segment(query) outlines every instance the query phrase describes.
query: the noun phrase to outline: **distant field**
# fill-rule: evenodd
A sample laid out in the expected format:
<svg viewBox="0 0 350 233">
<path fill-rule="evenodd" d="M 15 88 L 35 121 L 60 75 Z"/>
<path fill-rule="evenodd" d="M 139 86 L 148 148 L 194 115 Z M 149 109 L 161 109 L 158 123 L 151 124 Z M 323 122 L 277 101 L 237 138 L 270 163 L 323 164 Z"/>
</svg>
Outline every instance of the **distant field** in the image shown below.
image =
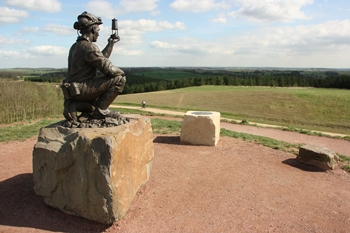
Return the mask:
<svg viewBox="0 0 350 233">
<path fill-rule="evenodd" d="M 219 111 L 223 116 L 235 119 L 245 120 L 263 123 L 271 123 L 291 127 L 319 130 L 350 134 L 350 90 L 327 89 L 305 88 L 282 88 L 260 87 L 243 87 L 221 86 L 201 86 L 164 91 L 124 95 L 119 96 L 114 104 L 134 104 L 139 105 L 144 99 L 148 106 L 181 110 L 200 110 Z"/>
<path fill-rule="evenodd" d="M 21 73 L 21 75 L 38 75 L 52 72 L 65 71 L 68 69 L 64 68 L 60 69 L 54 68 L 10 68 L 8 69 L 0 69 L 0 72 L 6 72 Z"/>
</svg>

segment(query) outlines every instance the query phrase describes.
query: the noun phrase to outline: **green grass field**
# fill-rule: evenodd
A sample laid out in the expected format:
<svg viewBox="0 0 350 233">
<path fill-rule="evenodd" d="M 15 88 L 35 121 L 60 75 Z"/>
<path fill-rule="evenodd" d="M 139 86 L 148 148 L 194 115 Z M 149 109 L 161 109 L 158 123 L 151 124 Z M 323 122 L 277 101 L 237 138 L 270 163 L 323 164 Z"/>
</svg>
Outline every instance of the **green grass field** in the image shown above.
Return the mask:
<svg viewBox="0 0 350 233">
<path fill-rule="evenodd" d="M 274 124 L 289 127 L 294 127 L 312 130 L 317 130 L 349 134 L 350 130 L 350 90 L 330 89 L 302 88 L 282 88 L 260 87 L 242 87 L 220 86 L 202 86 L 163 91 L 137 94 L 121 95 L 116 99 L 115 104 L 132 104 L 139 105 L 142 100 L 145 100 L 148 106 L 178 110 L 182 111 L 195 110 L 216 111 L 221 112 L 222 116 L 234 119 L 243 120 L 254 122 Z"/>
</svg>

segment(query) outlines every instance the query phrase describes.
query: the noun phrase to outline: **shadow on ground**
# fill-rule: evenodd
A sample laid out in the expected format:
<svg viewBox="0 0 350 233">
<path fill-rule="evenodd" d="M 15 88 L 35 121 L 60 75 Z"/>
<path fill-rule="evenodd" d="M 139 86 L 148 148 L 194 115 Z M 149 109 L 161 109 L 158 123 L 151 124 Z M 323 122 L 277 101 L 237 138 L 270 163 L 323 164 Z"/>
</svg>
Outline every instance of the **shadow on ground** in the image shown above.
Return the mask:
<svg viewBox="0 0 350 233">
<path fill-rule="evenodd" d="M 307 165 L 305 165 L 301 163 L 296 159 L 294 159 L 290 158 L 292 159 L 287 159 L 281 162 L 284 164 L 286 164 L 299 169 L 304 171 L 311 172 L 324 172 L 326 171 L 322 169 L 315 166 Z"/>
<path fill-rule="evenodd" d="M 94 222 L 80 217 L 69 215 L 46 205 L 40 196 L 36 195 L 33 189 L 33 175 L 28 173 L 18 175 L 4 181 L 0 182 L 0 225 L 7 226 L 22 227 L 39 229 L 56 232 L 101 232 L 107 229 L 109 226 Z M 62 224 L 63 221 L 66 224 Z"/>
<path fill-rule="evenodd" d="M 157 136 L 153 141 L 154 143 L 171 144 L 180 144 L 180 137 L 178 136 Z"/>
</svg>

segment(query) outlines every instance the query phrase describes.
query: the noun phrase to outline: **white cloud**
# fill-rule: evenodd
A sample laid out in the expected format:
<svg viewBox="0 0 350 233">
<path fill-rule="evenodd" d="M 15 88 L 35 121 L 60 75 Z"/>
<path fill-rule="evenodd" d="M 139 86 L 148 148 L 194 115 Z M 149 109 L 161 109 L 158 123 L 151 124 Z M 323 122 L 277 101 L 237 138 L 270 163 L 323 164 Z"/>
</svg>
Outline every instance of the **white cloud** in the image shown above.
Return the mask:
<svg viewBox="0 0 350 233">
<path fill-rule="evenodd" d="M 113 18 L 121 12 L 116 6 L 112 5 L 109 1 L 103 0 L 99 1 L 91 1 L 87 3 L 86 7 L 88 11 L 88 12 L 92 12 L 97 16 L 102 16 L 102 14 L 104 18 Z"/>
<path fill-rule="evenodd" d="M 59 12 L 61 9 L 61 3 L 57 0 L 6 0 L 5 3 L 6 4 L 12 6 L 23 8 L 25 9 L 39 11 L 52 13 L 55 12 Z"/>
<path fill-rule="evenodd" d="M 185 23 L 181 22 L 177 22 L 173 25 L 175 25 L 174 28 L 176 29 L 185 30 L 186 28 L 186 27 Z"/>
<path fill-rule="evenodd" d="M 233 17 L 237 17 L 241 16 L 250 19 L 261 21 L 289 21 L 297 19 L 311 19 L 300 9 L 303 7 L 314 3 L 314 0 L 229 0 L 225 1 L 215 0 L 204 0 L 200 1 L 194 0 L 174 0 L 170 5 L 171 8 L 180 11 L 188 11 L 197 13 L 222 9 L 227 11 L 234 6 L 238 7 L 238 9 L 227 13 L 227 16 Z M 210 20 L 213 22 L 222 23 L 226 23 L 226 14 L 222 13 L 216 18 Z"/>
<path fill-rule="evenodd" d="M 186 26 L 184 23 L 180 22 L 171 23 L 167 21 L 160 21 L 160 22 L 153 20 L 139 19 L 141 20 L 123 20 L 118 22 L 119 26 L 119 31 L 118 33 L 121 39 L 117 46 L 125 46 L 129 47 L 140 45 L 143 43 L 142 35 L 149 32 L 158 32 L 166 30 L 185 30 Z M 111 32 L 110 27 L 105 25 L 101 25 L 100 36 L 98 40 L 97 44 L 101 49 L 105 46 L 109 36 L 108 31 Z"/>
<path fill-rule="evenodd" d="M 21 29 L 16 33 L 15 34 L 16 36 L 20 36 L 21 37 L 29 35 L 27 34 L 37 33 L 39 31 L 39 27 L 25 27 Z"/>
<path fill-rule="evenodd" d="M 19 22 L 24 18 L 30 17 L 27 11 L 13 9 L 6 7 L 0 7 L 0 22 L 7 23 L 17 23 Z"/>
<path fill-rule="evenodd" d="M 124 14 L 130 12 L 150 11 L 152 15 L 156 15 L 160 12 L 157 8 L 157 4 L 156 3 L 160 0 L 121 0 L 117 6 L 117 4 L 113 4 L 109 1 L 105 0 L 101 0 L 99 1 L 91 1 L 86 4 L 86 7 L 88 11 L 94 12 L 94 14 L 108 18 L 113 18 L 117 16 L 117 15 Z"/>
<path fill-rule="evenodd" d="M 185 30 L 186 28 L 185 24 L 181 22 L 177 22 L 174 24 L 172 24 L 167 21 L 162 21 L 158 23 L 159 27 L 163 29 L 176 29 Z"/>
<path fill-rule="evenodd" d="M 265 21 L 290 21 L 296 19 L 309 19 L 300 8 L 310 4 L 313 4 L 314 0 L 258 0 L 260 1 L 252 0 L 232 0 L 241 7 L 237 11 L 233 11 L 228 14 L 233 17 L 243 16 L 250 19 Z"/>
<path fill-rule="evenodd" d="M 153 41 L 151 44 L 151 47 L 162 49 L 175 49 L 179 48 L 179 45 L 173 44 L 168 43 L 168 42 L 161 41 L 155 40 L 157 41 Z"/>
<path fill-rule="evenodd" d="M 125 20 L 118 22 L 119 26 L 119 35 L 122 41 L 118 42 L 117 48 L 119 46 L 131 48 L 134 46 L 143 45 L 143 40 L 142 36 L 146 33 L 151 32 L 158 32 L 166 30 L 182 30 L 186 29 L 185 23 L 179 22 L 173 23 L 173 24 L 166 21 L 162 21 L 160 22 L 153 20 L 139 19 L 141 20 Z M 104 47 L 107 40 L 107 36 L 108 34 L 104 32 L 112 30 L 106 26 L 101 26 L 100 37 L 97 44 L 100 48 Z"/>
<path fill-rule="evenodd" d="M 162 12 L 159 10 L 155 10 L 151 12 L 151 15 L 154 16 L 158 15 Z"/>
<path fill-rule="evenodd" d="M 129 12 L 142 11 L 153 11 L 157 8 L 157 4 L 156 3 L 160 0 L 122 0 L 120 1 L 120 5 L 125 11 Z"/>
<path fill-rule="evenodd" d="M 30 42 L 29 40 L 17 39 L 16 39 L 5 37 L 1 35 L 0 36 L 0 46 L 4 44 L 29 44 Z"/>
<path fill-rule="evenodd" d="M 176 10 L 181 11 L 188 11 L 197 13 L 200 12 L 204 12 L 212 10 L 215 10 L 223 8 L 227 8 L 230 6 L 224 1 L 216 2 L 216 0 L 200 0 L 202 1 L 194 0 L 176 0 L 170 4 L 170 7 Z"/>
<path fill-rule="evenodd" d="M 144 54 L 144 51 L 140 50 L 125 49 L 123 48 L 118 48 L 114 51 L 113 52 L 118 56 L 122 55 L 131 56 L 139 56 Z"/>
<path fill-rule="evenodd" d="M 68 50 L 66 48 L 62 47 L 47 45 L 44 45 L 40 46 L 32 47 L 26 50 L 27 54 L 31 56 L 54 56 L 59 55 L 68 54 Z"/>
<path fill-rule="evenodd" d="M 44 26 L 43 30 L 48 32 L 53 33 L 57 35 L 61 35 L 65 36 L 68 35 L 72 35 L 74 33 L 74 29 L 71 27 L 55 24 L 48 24 Z"/>
<path fill-rule="evenodd" d="M 181 38 L 174 42 L 159 41 L 157 40 L 152 42 L 150 45 L 153 48 L 160 49 L 173 50 L 171 51 L 182 53 L 201 56 L 207 54 L 212 54 L 223 53 L 228 50 L 227 49 L 214 42 L 206 42 L 196 40 L 198 39 L 190 38 Z"/>
<path fill-rule="evenodd" d="M 168 22 L 169 21 L 161 21 L 159 22 L 155 20 L 151 20 L 141 19 L 136 21 L 132 20 L 125 20 L 120 22 L 120 25 L 123 25 L 123 28 L 129 32 L 135 33 L 136 32 L 141 33 L 139 32 L 155 31 L 153 32 L 161 31 L 167 29 L 177 29 L 182 30 L 186 29 L 186 28 L 185 24 L 181 22 L 177 22 L 173 24 Z"/>
<path fill-rule="evenodd" d="M 317 53 L 324 52 L 328 50 L 334 51 L 342 47 L 343 45 L 350 46 L 350 20 L 346 20 L 342 21 L 330 21 L 316 25 L 301 25 L 293 28 L 289 27 L 273 28 L 269 29 L 259 30 L 259 35 L 256 34 L 244 37 L 245 43 L 249 43 L 249 45 L 258 48 L 260 47 L 273 50 L 279 49 L 279 50 L 283 49 L 290 52 L 303 54 L 311 52 Z"/>
<path fill-rule="evenodd" d="M 225 24 L 227 21 L 226 15 L 224 13 L 220 13 L 217 18 L 211 19 L 211 22 L 220 23 L 221 23 Z"/>
<path fill-rule="evenodd" d="M 227 38 L 219 38 L 213 41 L 200 41 L 195 39 L 187 38 L 178 39 L 173 41 L 164 41 L 156 40 L 151 43 L 152 48 L 163 50 L 163 54 L 170 53 L 179 55 L 184 53 L 201 62 L 204 57 L 218 56 L 223 65 L 228 65 L 234 61 L 239 63 L 233 65 L 255 66 L 258 64 L 262 66 L 283 66 L 287 67 L 294 66 L 303 66 L 303 64 L 328 67 L 333 66 L 339 66 L 333 62 L 334 56 L 344 58 L 344 64 L 349 61 L 348 55 L 350 51 L 350 20 L 344 20 L 342 21 L 330 21 L 320 24 L 311 26 L 307 25 L 303 25 L 295 27 L 261 28 L 249 34 Z M 211 65 L 219 65 L 214 59 Z M 326 62 L 330 63 L 327 66 Z"/>
<path fill-rule="evenodd" d="M 1 59 L 8 58 L 15 58 L 20 57 L 20 53 L 16 51 L 1 51 L 0 49 L 0 55 Z"/>
<path fill-rule="evenodd" d="M 33 33 L 39 31 L 39 27 L 25 27 L 21 29 L 21 32 L 29 33 Z"/>
</svg>

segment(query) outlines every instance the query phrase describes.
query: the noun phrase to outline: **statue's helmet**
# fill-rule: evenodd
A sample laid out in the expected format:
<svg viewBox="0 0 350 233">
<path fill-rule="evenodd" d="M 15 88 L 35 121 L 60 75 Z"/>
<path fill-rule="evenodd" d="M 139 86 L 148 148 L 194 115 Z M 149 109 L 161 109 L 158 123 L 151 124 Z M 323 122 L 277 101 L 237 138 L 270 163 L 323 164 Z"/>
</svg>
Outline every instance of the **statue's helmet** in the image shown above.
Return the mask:
<svg viewBox="0 0 350 233">
<path fill-rule="evenodd" d="M 77 17 L 78 21 L 75 22 L 73 26 L 75 30 L 81 30 L 91 25 L 98 24 L 98 25 L 102 24 L 102 20 L 101 17 L 98 17 L 85 11 Z"/>
</svg>

